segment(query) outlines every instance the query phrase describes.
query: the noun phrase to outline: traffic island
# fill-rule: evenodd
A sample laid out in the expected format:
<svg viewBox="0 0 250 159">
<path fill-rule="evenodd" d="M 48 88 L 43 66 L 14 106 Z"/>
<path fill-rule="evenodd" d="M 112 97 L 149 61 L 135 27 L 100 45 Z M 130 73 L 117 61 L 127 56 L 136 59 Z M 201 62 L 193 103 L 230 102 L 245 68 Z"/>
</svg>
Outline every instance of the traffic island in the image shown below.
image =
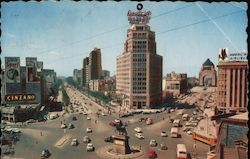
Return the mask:
<svg viewBox="0 0 250 159">
<path fill-rule="evenodd" d="M 110 145 L 100 148 L 96 151 L 99 157 L 103 158 L 104 159 L 126 159 L 145 158 L 145 156 L 144 151 L 140 148 L 142 147 L 136 146 L 131 146 L 130 149 L 130 153 L 126 154 L 119 153 L 118 154 L 116 145 Z"/>
</svg>

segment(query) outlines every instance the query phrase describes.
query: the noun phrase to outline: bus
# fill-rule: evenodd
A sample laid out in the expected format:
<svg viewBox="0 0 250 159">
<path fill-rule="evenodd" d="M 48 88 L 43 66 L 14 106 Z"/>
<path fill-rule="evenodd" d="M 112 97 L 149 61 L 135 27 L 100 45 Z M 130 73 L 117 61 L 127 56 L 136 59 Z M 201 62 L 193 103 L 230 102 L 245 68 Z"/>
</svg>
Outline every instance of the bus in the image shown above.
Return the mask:
<svg viewBox="0 0 250 159">
<path fill-rule="evenodd" d="M 175 127 L 179 127 L 180 125 L 180 119 L 175 119 L 173 122 L 173 126 Z"/>
<path fill-rule="evenodd" d="M 177 151 L 176 149 L 177 153 L 177 159 L 187 159 L 188 158 L 186 146 L 183 144 L 177 144 Z"/>
<path fill-rule="evenodd" d="M 216 138 L 212 137 L 214 136 L 209 136 L 204 134 L 204 135 L 199 134 L 195 132 L 193 132 L 192 135 L 193 139 L 200 141 L 207 144 L 211 146 L 216 144 Z"/>
<path fill-rule="evenodd" d="M 171 137 L 173 138 L 177 138 L 179 136 L 178 132 L 178 128 L 176 127 L 172 127 L 171 130 Z"/>
</svg>

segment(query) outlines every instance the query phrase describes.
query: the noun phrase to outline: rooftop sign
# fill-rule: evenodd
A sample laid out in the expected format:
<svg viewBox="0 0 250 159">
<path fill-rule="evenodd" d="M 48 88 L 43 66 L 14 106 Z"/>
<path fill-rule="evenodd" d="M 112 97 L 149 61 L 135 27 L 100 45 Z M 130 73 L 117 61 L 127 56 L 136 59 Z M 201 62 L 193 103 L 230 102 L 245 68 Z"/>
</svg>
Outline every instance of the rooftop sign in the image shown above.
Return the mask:
<svg viewBox="0 0 250 159">
<path fill-rule="evenodd" d="M 230 53 L 229 56 L 229 61 L 247 61 L 247 53 Z"/>
<path fill-rule="evenodd" d="M 132 24 L 147 24 L 149 22 L 151 13 L 150 11 L 141 11 L 141 10 L 143 7 L 143 5 L 139 3 L 137 6 L 138 11 L 131 11 L 129 10 L 127 14 L 129 23 Z"/>
</svg>

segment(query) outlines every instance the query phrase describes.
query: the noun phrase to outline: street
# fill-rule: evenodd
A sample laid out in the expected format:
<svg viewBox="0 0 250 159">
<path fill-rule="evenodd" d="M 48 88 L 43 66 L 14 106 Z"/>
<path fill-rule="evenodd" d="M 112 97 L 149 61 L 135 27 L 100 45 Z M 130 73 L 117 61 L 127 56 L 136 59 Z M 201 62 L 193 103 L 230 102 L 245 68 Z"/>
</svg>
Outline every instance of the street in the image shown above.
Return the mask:
<svg viewBox="0 0 250 159">
<path fill-rule="evenodd" d="M 52 154 L 50 158 L 53 159 L 66 159 L 74 157 L 76 159 L 86 158 L 93 159 L 101 158 L 102 154 L 99 154 L 98 149 L 110 144 L 105 142 L 104 138 L 115 134 L 115 127 L 110 127 L 109 122 L 117 118 L 117 113 L 114 115 L 109 115 L 105 111 L 106 116 L 96 114 L 101 107 L 92 101 L 91 101 L 84 95 L 77 90 L 70 88 L 66 88 L 71 101 L 79 100 L 79 104 L 74 108 L 74 113 L 66 114 L 55 119 L 44 122 L 31 123 L 30 125 L 20 127 L 21 132 L 20 139 L 14 146 L 15 153 L 14 153 L 13 157 L 19 157 L 27 159 L 38 159 L 43 149 L 48 149 Z M 169 117 L 181 119 L 181 115 L 177 115 L 177 111 L 168 114 L 165 110 L 164 112 L 153 114 L 140 114 L 127 117 L 121 119 L 123 123 L 126 122 L 130 123 L 126 128 L 128 133 L 130 146 L 141 146 L 142 150 L 144 150 L 144 156 L 141 158 L 147 158 L 147 153 L 150 147 L 149 143 L 151 139 L 155 139 L 158 144 L 165 143 L 169 149 L 165 150 L 159 150 L 159 147 L 154 147 L 159 159 L 167 158 L 172 159 L 176 159 L 176 144 L 182 143 L 186 145 L 188 153 L 192 153 L 194 141 L 191 136 L 182 131 L 182 128 L 179 128 L 181 136 L 180 138 L 170 138 L 170 130 L 172 125 L 169 121 Z M 196 142 L 196 152 L 199 158 L 206 158 L 206 153 L 208 150 L 209 146 L 200 142 Z M 95 152 L 86 152 L 86 144 L 82 141 L 84 136 L 89 136 L 95 148 Z M 145 138 L 141 140 L 136 138 L 134 128 L 141 127 Z M 153 119 L 153 125 L 146 125 L 146 123 L 139 120 L 143 117 L 149 117 Z M 67 126 L 70 122 L 76 127 L 72 129 L 61 129 L 61 123 L 65 123 Z M 77 146 L 71 146 L 70 143 L 73 138 L 77 139 L 80 144 Z M 192 114 L 194 108 L 184 109 L 184 113 Z M 166 131 L 168 136 L 169 137 L 161 137 L 161 131 Z M 87 127 L 92 128 L 93 132 L 89 133 L 85 132 Z M 86 112 L 89 113 L 88 115 L 80 114 L 80 112 Z M 72 118 L 74 116 L 78 119 L 73 122 Z M 87 116 L 91 118 L 91 120 L 87 120 Z M 79 112 L 75 112 L 77 109 Z"/>
</svg>

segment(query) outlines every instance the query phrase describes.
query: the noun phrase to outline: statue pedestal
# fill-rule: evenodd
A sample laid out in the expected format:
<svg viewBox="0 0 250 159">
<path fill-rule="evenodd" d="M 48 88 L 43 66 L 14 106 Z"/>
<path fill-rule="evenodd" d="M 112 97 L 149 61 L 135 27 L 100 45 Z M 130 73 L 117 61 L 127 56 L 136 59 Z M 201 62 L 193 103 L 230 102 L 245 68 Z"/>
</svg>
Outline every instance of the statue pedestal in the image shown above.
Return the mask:
<svg viewBox="0 0 250 159">
<path fill-rule="evenodd" d="M 124 135 L 113 135 L 113 139 L 114 143 L 113 141 L 114 147 L 114 153 L 121 154 L 126 155 L 124 154 L 129 154 L 131 151 L 129 145 L 129 137 Z"/>
</svg>

